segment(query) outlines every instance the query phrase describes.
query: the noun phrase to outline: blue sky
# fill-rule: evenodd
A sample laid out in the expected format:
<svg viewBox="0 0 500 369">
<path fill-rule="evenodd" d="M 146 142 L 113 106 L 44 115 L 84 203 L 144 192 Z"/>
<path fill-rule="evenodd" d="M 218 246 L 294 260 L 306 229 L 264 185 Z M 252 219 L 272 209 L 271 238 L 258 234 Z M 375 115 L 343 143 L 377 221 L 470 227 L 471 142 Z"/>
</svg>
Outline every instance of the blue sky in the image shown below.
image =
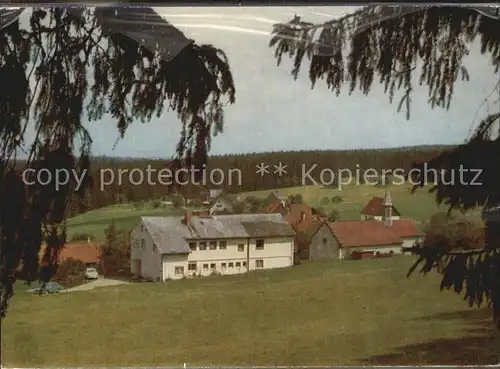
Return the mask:
<svg viewBox="0 0 500 369">
<path fill-rule="evenodd" d="M 352 11 L 357 7 L 260 7 L 209 8 L 166 7 L 154 9 L 198 43 L 212 44 L 226 52 L 234 75 L 236 90 L 236 103 L 226 108 L 224 133 L 214 138 L 210 154 L 242 153 L 287 150 L 376 148 L 428 144 L 453 144 L 463 142 L 477 117 L 475 123 L 486 114 L 498 94 L 492 96 L 477 114 L 478 107 L 492 91 L 496 83 L 489 58 L 480 56 L 478 44 L 472 46 L 471 53 L 465 63 L 471 78 L 466 84 L 459 82 L 449 111 L 438 108 L 432 109 L 427 103 L 427 88 L 417 89 L 412 98 L 411 120 L 407 121 L 403 112 L 397 113 L 398 97 L 392 105 L 380 86 L 375 86 L 368 97 L 356 92 L 349 96 L 345 90 L 339 98 L 320 82 L 312 91 L 306 65 L 296 82 L 290 75 L 291 63 L 287 60 L 279 68 L 268 45 L 273 23 L 291 19 L 295 14 L 302 15 L 305 21 L 322 22 Z M 179 121 L 175 114 L 166 111 L 162 117 L 144 125 L 138 122 L 130 127 L 124 139 L 112 150 L 117 137 L 116 123 L 106 116 L 103 121 L 86 124 L 94 139 L 93 152 L 98 155 L 149 157 L 168 157 L 174 154 L 180 131 Z"/>
</svg>

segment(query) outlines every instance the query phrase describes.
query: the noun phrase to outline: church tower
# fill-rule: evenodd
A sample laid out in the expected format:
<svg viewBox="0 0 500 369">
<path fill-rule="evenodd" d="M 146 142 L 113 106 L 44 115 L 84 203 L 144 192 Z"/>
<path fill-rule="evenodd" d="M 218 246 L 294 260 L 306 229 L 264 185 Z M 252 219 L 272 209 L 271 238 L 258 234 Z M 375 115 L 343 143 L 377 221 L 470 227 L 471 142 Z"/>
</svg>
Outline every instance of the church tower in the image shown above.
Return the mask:
<svg viewBox="0 0 500 369">
<path fill-rule="evenodd" d="M 392 212 L 393 206 L 392 200 L 388 187 L 386 187 L 384 199 L 383 203 L 384 213 L 383 220 L 386 225 L 391 226 L 392 226 L 393 222 Z"/>
</svg>

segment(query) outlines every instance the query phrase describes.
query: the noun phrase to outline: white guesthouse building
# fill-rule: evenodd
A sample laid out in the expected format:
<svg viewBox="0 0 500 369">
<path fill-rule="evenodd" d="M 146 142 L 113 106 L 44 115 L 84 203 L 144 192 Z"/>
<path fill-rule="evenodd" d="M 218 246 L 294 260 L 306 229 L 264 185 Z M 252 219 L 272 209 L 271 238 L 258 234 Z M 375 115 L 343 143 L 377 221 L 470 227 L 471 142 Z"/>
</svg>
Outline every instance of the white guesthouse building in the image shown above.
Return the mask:
<svg viewBox="0 0 500 369">
<path fill-rule="evenodd" d="M 249 270 L 288 267 L 293 265 L 294 238 L 295 232 L 280 214 L 238 214 L 211 216 L 195 216 L 187 213 L 183 216 L 157 217 L 142 217 L 130 234 L 131 256 L 131 274 L 156 281 L 164 281 L 170 279 L 180 279 L 184 277 L 205 276 L 215 273 L 226 274 L 234 274 L 243 273 Z"/>
</svg>

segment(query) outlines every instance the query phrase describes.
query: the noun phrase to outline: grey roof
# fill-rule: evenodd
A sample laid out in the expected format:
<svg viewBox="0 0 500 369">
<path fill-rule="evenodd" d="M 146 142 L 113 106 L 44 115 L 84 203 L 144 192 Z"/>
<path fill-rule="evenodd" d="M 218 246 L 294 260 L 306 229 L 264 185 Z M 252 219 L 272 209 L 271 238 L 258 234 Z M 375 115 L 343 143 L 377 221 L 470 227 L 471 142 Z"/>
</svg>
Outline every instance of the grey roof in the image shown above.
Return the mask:
<svg viewBox="0 0 500 369">
<path fill-rule="evenodd" d="M 215 198 L 222 194 L 223 191 L 220 189 L 210 189 L 209 192 L 209 197 L 211 198 Z"/>
<path fill-rule="evenodd" d="M 219 239 L 238 238 L 247 238 L 279 236 L 292 236 L 296 233 L 284 219 L 281 214 L 231 214 L 207 217 L 203 216 L 191 216 L 189 227 L 183 223 L 184 216 L 158 217 L 141 217 L 141 219 L 162 254 L 178 254 L 189 253 L 190 249 L 188 244 L 189 240 Z"/>
</svg>

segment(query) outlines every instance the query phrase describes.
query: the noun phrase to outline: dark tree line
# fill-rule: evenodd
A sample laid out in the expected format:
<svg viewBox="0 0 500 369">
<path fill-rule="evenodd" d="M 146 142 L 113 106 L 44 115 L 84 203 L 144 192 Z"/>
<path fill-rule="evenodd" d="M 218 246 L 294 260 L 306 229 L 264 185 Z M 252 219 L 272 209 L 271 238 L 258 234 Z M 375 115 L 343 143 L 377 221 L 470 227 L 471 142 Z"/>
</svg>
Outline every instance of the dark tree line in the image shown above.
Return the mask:
<svg viewBox="0 0 500 369">
<path fill-rule="evenodd" d="M 274 50 L 279 65 L 284 56 L 294 60 L 292 75 L 296 78 L 305 60 L 309 59 L 309 74 L 313 87 L 318 80 L 326 80 L 327 86 L 338 95 L 346 84 L 350 93 L 357 89 L 368 95 L 374 83 L 382 83 L 391 103 L 398 92 L 403 92 L 397 110 L 405 109 L 407 118 L 410 119 L 411 98 L 415 89 L 414 76 L 419 76 L 419 85 L 428 88 L 430 106 L 449 109 L 458 79 L 468 80 L 469 76 L 464 61 L 472 42 L 480 43 L 482 55 L 490 59 L 494 68 L 492 78 L 498 81 L 497 87 L 500 103 L 500 24 L 499 7 L 416 6 L 369 6 L 342 18 L 317 25 L 306 22 L 297 17 L 285 24 L 276 24 L 270 45 Z M 472 138 L 465 144 L 449 152 L 443 153 L 430 161 L 429 166 L 447 172 L 433 188 L 438 202 L 463 211 L 482 205 L 495 210 L 500 204 L 500 177 L 497 172 L 500 167 L 500 137 L 495 136 L 500 130 L 495 124 L 500 121 L 500 105 L 481 120 Z M 472 306 L 487 303 L 492 306 L 494 322 L 500 330 L 500 219 L 491 213 L 485 232 L 486 240 L 484 247 L 478 250 L 464 250 L 456 245 L 444 242 L 441 247 L 422 247 L 411 250 L 420 257 L 410 273 L 420 265 L 422 274 L 436 269 L 443 275 L 441 289 L 452 289 L 459 294 Z M 470 186 L 472 173 L 461 183 L 457 181 L 450 185 L 449 178 L 461 167 L 482 170 L 481 186 Z M 319 39 L 313 38 L 319 31 Z M 417 162 L 414 167 L 422 167 Z"/>
<path fill-rule="evenodd" d="M 38 273 L 38 255 L 42 238 L 47 241 L 46 258 L 52 271 L 66 236 L 60 230 L 69 203 L 74 195 L 76 184 L 73 180 L 56 190 L 54 186 L 25 186 L 21 174 L 23 169 L 47 168 L 53 175 L 57 169 L 75 170 L 80 173 L 90 167 L 91 138 L 81 122 L 85 111 L 91 120 L 99 120 L 105 114 L 110 114 L 116 122 L 118 131 L 123 137 L 129 125 L 138 120 L 147 123 L 155 113 L 158 117 L 166 107 L 177 112 L 182 129 L 177 149 L 177 164 L 185 160 L 200 166 L 205 162 L 212 134 L 220 132 L 223 124 L 223 106 L 235 102 L 235 87 L 227 58 L 222 51 L 210 45 L 199 45 L 188 39 L 149 8 L 98 8 L 34 8 L 27 25 L 20 25 L 19 16 L 23 10 L 0 10 L 0 114 L 0 205 L 1 287 L 0 314 L 5 315 L 8 300 L 12 296 L 16 270 L 20 268 L 30 281 L 42 275 L 47 279 L 51 273 Z M 34 143 L 25 142 L 26 131 L 29 127 L 35 131 Z M 17 162 L 18 154 L 23 151 L 28 158 L 20 168 Z M 80 187 L 79 194 L 83 196 L 90 180 Z"/>
</svg>

